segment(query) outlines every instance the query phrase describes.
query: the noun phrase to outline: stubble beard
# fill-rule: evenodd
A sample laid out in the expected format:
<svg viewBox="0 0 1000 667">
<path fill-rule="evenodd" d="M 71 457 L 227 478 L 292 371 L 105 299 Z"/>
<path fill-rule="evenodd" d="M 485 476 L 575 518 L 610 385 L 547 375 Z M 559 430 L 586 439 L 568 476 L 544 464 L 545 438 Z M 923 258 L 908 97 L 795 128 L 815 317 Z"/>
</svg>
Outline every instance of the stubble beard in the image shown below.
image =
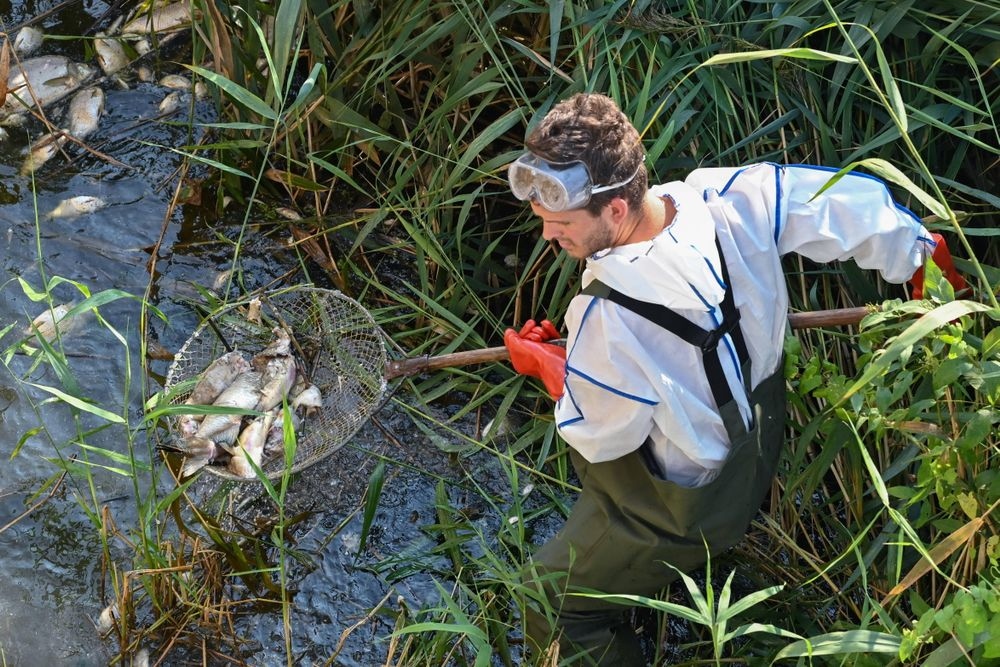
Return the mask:
<svg viewBox="0 0 1000 667">
<path fill-rule="evenodd" d="M 614 233 L 610 225 L 601 218 L 596 218 L 594 227 L 589 234 L 582 239 L 579 244 L 574 244 L 569 247 L 563 247 L 563 250 L 569 255 L 577 259 L 584 259 L 602 250 L 612 247 L 615 243 Z"/>
</svg>

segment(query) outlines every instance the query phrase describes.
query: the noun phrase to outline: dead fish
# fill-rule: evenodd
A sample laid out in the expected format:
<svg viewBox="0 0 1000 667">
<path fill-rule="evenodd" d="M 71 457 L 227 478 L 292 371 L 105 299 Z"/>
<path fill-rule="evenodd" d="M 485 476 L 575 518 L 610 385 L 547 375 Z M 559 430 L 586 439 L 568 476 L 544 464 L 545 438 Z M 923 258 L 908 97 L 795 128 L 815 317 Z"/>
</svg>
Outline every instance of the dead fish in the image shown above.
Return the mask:
<svg viewBox="0 0 1000 667">
<path fill-rule="evenodd" d="M 260 400 L 260 390 L 262 378 L 262 374 L 254 371 L 247 371 L 237 376 L 231 385 L 224 390 L 212 404 L 217 406 L 248 410 L 254 409 Z M 197 432 L 197 436 L 204 438 L 211 438 L 218 444 L 227 445 L 235 440 L 241 418 L 241 414 L 211 414 L 205 416 Z"/>
<path fill-rule="evenodd" d="M 261 464 L 266 438 L 275 420 L 275 412 L 268 412 L 252 421 L 239 435 L 237 446 L 233 449 L 233 455 L 228 464 L 228 470 L 236 476 L 246 478 L 252 478 L 256 476 L 255 470 L 249 462 L 251 459 L 258 468 Z"/>
<path fill-rule="evenodd" d="M 92 213 L 102 209 L 107 205 L 105 201 L 99 197 L 82 195 L 66 199 L 58 203 L 56 207 L 45 216 L 47 219 L 60 218 L 70 218 Z"/>
<path fill-rule="evenodd" d="M 256 297 L 250 301 L 247 306 L 246 318 L 248 322 L 259 325 L 262 323 L 262 300 L 258 297 Z"/>
<path fill-rule="evenodd" d="M 150 661 L 149 651 L 145 648 L 140 648 L 131 658 L 130 667 L 149 667 Z"/>
<path fill-rule="evenodd" d="M 286 410 L 282 408 L 277 413 L 275 420 L 267 434 L 264 445 L 264 458 L 270 458 L 284 450 L 285 445 L 284 430 L 284 422 L 286 413 L 291 421 L 291 426 L 293 431 L 297 432 L 301 424 L 301 419 L 294 410 Z"/>
<path fill-rule="evenodd" d="M 32 336 L 36 333 L 49 342 L 55 340 L 57 332 L 60 336 L 64 336 L 76 330 L 80 324 L 79 315 L 67 319 L 67 316 L 74 306 L 76 302 L 63 303 L 47 309 L 34 318 L 29 326 L 22 331 L 25 336 Z"/>
<path fill-rule="evenodd" d="M 100 636 L 107 636 L 116 625 L 120 616 L 117 603 L 112 603 L 102 610 L 98 618 L 96 626 Z"/>
<path fill-rule="evenodd" d="M 315 385 L 310 383 L 298 393 L 292 397 L 290 404 L 293 409 L 297 410 L 301 408 L 308 415 L 323 407 L 321 390 Z"/>
<path fill-rule="evenodd" d="M 275 356 L 269 360 L 263 372 L 263 378 L 260 391 L 260 398 L 256 407 L 257 411 L 267 411 L 282 403 L 287 396 L 295 381 L 296 373 L 296 367 L 294 358 L 290 356 Z"/>
<path fill-rule="evenodd" d="M 8 90 L 6 99 L 0 110 L 0 117 L 5 118 L 20 114 L 37 105 L 44 106 L 63 98 L 77 89 L 94 74 L 94 69 L 86 64 L 73 62 L 65 56 L 53 55 L 45 55 L 21 61 L 12 66 L 7 85 Z"/>
<path fill-rule="evenodd" d="M 21 176 L 27 176 L 35 171 L 58 153 L 62 146 L 66 143 L 67 139 L 63 132 L 59 131 L 45 134 L 28 147 L 27 152 L 27 156 L 21 168 L 20 173 Z"/>
<path fill-rule="evenodd" d="M 144 56 L 152 50 L 152 45 L 149 39 L 143 37 L 137 39 L 131 40 L 132 45 L 136 52 L 140 56 Z M 152 75 L 149 80 L 152 81 Z"/>
<path fill-rule="evenodd" d="M 160 86 L 171 89 L 186 91 L 192 89 L 192 83 L 187 77 L 177 74 L 169 74 L 162 77 L 159 82 Z"/>
<path fill-rule="evenodd" d="M 190 26 L 192 19 L 200 18 L 200 12 L 193 12 L 191 2 L 175 2 L 170 4 L 156 8 L 151 11 L 144 11 L 125 24 L 121 31 L 123 35 L 141 35 L 151 33 L 159 33 L 177 30 Z"/>
<path fill-rule="evenodd" d="M 216 444 L 212 439 L 195 436 L 176 438 L 159 444 L 157 448 L 164 451 L 172 451 L 182 454 L 184 458 L 180 474 L 183 479 L 189 477 L 203 467 L 221 458 L 228 456 L 228 452 Z"/>
<path fill-rule="evenodd" d="M 184 404 L 195 405 L 210 405 L 215 402 L 223 391 L 233 383 L 237 376 L 251 370 L 249 362 L 241 351 L 235 350 L 223 355 L 214 360 L 200 375 L 198 381 L 186 400 Z"/>
<path fill-rule="evenodd" d="M 279 356 L 289 356 L 291 353 L 291 341 L 290 336 L 287 331 L 280 327 L 275 327 L 272 331 L 275 337 L 273 341 L 267 346 L 251 360 L 251 365 L 261 372 L 271 358 Z"/>
<path fill-rule="evenodd" d="M 139 81 L 145 82 L 149 82 L 153 81 L 153 74 L 152 70 L 148 67 L 143 65 L 136 69 L 136 75 Z"/>
<path fill-rule="evenodd" d="M 104 74 L 109 76 L 114 74 L 123 68 L 128 64 L 129 60 L 124 48 L 118 39 L 109 38 L 103 33 L 98 33 L 94 41 L 97 62 Z"/>
<path fill-rule="evenodd" d="M 182 91 L 175 91 L 165 96 L 158 106 L 159 112 L 163 115 L 171 114 L 177 111 L 188 95 Z"/>
<path fill-rule="evenodd" d="M 69 103 L 64 124 L 70 135 L 81 140 L 93 133 L 98 127 L 100 118 L 103 114 L 105 106 L 105 94 L 101 88 L 93 86 L 78 91 L 74 94 Z"/>
<path fill-rule="evenodd" d="M 44 38 L 42 31 L 30 26 L 25 26 L 19 30 L 13 41 L 13 49 L 20 57 L 27 57 L 39 49 L 42 45 Z"/>
</svg>

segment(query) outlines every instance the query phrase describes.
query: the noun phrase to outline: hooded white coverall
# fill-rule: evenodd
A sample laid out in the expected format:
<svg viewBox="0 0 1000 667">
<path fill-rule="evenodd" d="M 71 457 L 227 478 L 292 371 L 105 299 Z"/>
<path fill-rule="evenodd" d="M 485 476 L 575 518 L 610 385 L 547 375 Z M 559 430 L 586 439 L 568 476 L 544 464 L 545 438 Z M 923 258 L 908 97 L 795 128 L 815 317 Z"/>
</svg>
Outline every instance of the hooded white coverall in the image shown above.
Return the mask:
<svg viewBox="0 0 1000 667">
<path fill-rule="evenodd" d="M 759 164 L 735 169 L 697 169 L 686 180 L 653 187 L 652 192 L 671 199 L 677 211 L 672 223 L 652 240 L 603 250 L 589 258 L 583 277 L 584 290 L 569 305 L 565 390 L 554 411 L 559 431 L 567 443 L 583 489 L 562 530 L 536 552 L 525 582 L 549 600 L 548 610 L 527 605 L 526 637 L 540 651 L 561 631 L 563 658 L 577 650 L 590 661 L 614 666 L 645 664 L 634 633 L 621 623 L 622 606 L 598 599 L 565 594 L 581 588 L 613 593 L 653 595 L 677 576 L 665 563 L 686 571 L 705 563 L 705 543 L 716 554 L 740 540 L 769 489 L 783 440 L 785 385 L 781 366 L 788 302 L 780 256 L 794 251 L 818 263 L 853 258 L 861 268 L 878 269 L 888 282 L 905 282 L 933 251 L 934 241 L 913 214 L 894 202 L 883 181 L 852 172 L 817 196 L 836 170 L 804 166 Z M 720 328 L 728 286 L 735 309 L 725 323 L 737 320 L 748 362 L 738 363 L 736 336 L 725 334 L 715 350 L 705 352 L 632 309 L 635 301 L 661 304 L 707 331 Z M 706 376 L 710 355 L 716 355 L 732 396 L 718 402 Z M 633 300 L 627 308 L 607 288 Z M 729 272 L 722 271 L 716 240 Z"/>
</svg>

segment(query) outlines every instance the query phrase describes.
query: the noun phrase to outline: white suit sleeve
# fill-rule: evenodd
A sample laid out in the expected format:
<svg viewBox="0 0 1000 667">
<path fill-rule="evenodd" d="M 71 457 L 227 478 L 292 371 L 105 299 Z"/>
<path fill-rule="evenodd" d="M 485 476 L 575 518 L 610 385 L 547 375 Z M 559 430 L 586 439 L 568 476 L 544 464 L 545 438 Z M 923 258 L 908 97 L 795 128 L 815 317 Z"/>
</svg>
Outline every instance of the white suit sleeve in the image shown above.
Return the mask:
<svg viewBox="0 0 1000 667">
<path fill-rule="evenodd" d="M 796 253 L 817 262 L 854 259 L 861 268 L 879 270 L 886 280 L 896 283 L 905 282 L 933 251 L 935 244 L 930 235 L 914 214 L 894 201 L 885 183 L 877 178 L 857 172 L 849 173 L 820 195 L 815 194 L 837 173 L 836 169 L 803 165 L 785 166 L 763 163 L 735 169 L 718 168 L 694 170 L 686 181 L 702 191 L 707 201 L 720 201 L 728 211 L 727 216 L 744 224 L 768 225 L 779 254 Z"/>
<path fill-rule="evenodd" d="M 887 282 L 899 283 L 907 281 L 933 251 L 934 241 L 915 215 L 894 201 L 885 183 L 876 178 L 856 172 L 849 173 L 820 195 L 815 196 L 837 170 L 804 166 L 783 167 L 779 184 L 776 239 L 780 254 L 795 252 L 817 262 L 826 262 L 851 258 L 863 269 L 878 269 Z"/>
</svg>

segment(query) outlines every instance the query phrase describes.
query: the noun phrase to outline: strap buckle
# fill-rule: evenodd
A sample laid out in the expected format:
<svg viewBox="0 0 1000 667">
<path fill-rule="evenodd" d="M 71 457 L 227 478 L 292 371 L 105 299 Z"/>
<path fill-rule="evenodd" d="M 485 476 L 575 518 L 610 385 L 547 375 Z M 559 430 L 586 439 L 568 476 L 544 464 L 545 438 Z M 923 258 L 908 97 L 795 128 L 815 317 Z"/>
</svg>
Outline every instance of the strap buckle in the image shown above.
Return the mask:
<svg viewBox="0 0 1000 667">
<path fill-rule="evenodd" d="M 725 335 L 729 334 L 738 327 L 740 319 L 740 315 L 738 310 L 733 309 L 728 316 L 724 317 L 722 324 L 716 330 L 709 331 L 699 346 L 703 353 L 707 353 L 716 350 L 720 341 Z"/>
</svg>

